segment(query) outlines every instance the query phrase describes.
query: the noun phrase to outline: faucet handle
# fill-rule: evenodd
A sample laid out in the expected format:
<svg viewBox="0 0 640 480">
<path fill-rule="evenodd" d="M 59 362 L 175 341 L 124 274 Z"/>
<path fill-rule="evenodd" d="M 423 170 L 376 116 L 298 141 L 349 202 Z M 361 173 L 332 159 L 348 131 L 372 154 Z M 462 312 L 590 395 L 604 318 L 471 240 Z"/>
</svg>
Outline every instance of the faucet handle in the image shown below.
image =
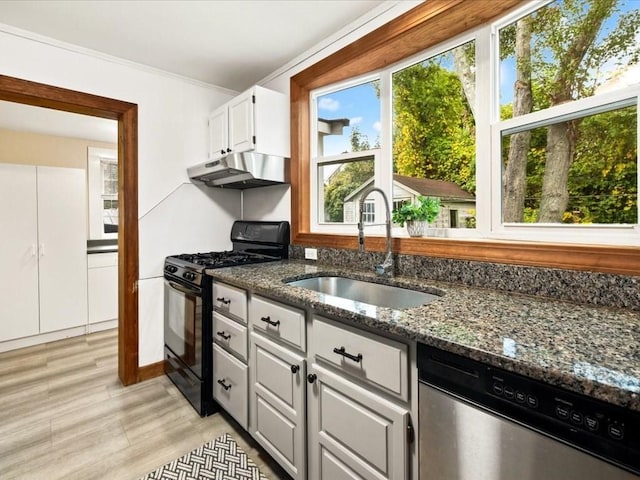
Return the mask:
<svg viewBox="0 0 640 480">
<path fill-rule="evenodd" d="M 358 222 L 358 249 L 360 252 L 364 251 L 364 226 L 362 222 Z"/>
</svg>

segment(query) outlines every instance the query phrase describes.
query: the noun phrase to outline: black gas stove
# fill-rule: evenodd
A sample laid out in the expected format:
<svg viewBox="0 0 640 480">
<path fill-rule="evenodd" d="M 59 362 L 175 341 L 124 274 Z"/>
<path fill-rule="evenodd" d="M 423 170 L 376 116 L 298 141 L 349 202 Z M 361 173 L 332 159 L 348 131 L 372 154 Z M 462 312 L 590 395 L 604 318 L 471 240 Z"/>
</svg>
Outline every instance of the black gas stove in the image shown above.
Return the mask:
<svg viewBox="0 0 640 480">
<path fill-rule="evenodd" d="M 211 278 L 204 271 L 210 269 L 254 264 L 280 260 L 288 258 L 290 230 L 288 222 L 235 221 L 231 230 L 232 250 L 212 252 L 174 255 L 166 257 L 164 268 L 165 290 L 164 300 L 165 334 L 165 372 L 202 416 L 218 411 L 212 396 L 212 346 L 213 342 L 212 321 L 213 306 Z"/>
<path fill-rule="evenodd" d="M 201 266 L 204 268 L 218 268 L 256 263 L 273 260 L 275 258 L 262 255 L 240 252 L 229 250 L 229 251 L 186 254 L 182 254 L 172 257 L 173 258 L 184 262 Z"/>
</svg>

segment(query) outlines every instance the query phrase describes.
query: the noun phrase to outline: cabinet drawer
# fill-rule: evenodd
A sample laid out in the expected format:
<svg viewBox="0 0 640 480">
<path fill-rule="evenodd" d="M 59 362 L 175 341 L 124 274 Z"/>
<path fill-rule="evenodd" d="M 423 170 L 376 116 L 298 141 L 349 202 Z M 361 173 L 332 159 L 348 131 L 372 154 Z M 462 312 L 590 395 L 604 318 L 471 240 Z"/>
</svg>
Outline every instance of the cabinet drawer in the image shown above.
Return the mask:
<svg viewBox="0 0 640 480">
<path fill-rule="evenodd" d="M 332 365 L 347 374 L 360 379 L 408 402 L 408 345 L 344 325 L 340 325 L 334 322 L 318 317 L 314 317 L 312 325 L 312 332 L 311 339 L 313 356 Z"/>
<path fill-rule="evenodd" d="M 225 351 L 219 345 L 213 344 L 213 397 L 230 415 L 234 417 L 245 430 L 248 429 L 248 367 Z"/>
<path fill-rule="evenodd" d="M 215 341 L 230 351 L 236 354 L 243 360 L 247 361 L 247 327 L 227 318 L 219 313 L 213 312 L 213 336 Z"/>
<path fill-rule="evenodd" d="M 305 318 L 304 311 L 300 310 L 271 301 L 258 296 L 253 296 L 250 303 L 250 312 L 254 328 L 271 336 L 279 339 L 304 351 L 306 349 Z"/>
<path fill-rule="evenodd" d="M 242 289 L 215 282 L 213 284 L 213 302 L 214 310 L 219 312 L 244 324 L 247 324 L 247 299 L 246 292 Z"/>
</svg>

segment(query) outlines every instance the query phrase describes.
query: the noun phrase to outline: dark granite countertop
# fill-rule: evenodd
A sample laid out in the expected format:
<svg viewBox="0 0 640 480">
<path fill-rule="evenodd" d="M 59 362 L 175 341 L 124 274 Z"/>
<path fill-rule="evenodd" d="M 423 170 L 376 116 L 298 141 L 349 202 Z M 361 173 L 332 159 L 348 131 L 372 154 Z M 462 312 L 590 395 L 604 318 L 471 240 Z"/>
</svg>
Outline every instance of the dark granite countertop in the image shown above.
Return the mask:
<svg viewBox="0 0 640 480">
<path fill-rule="evenodd" d="M 255 265 L 207 270 L 212 277 L 265 296 L 310 308 L 321 314 L 337 317 L 349 322 L 431 345 L 640 412 L 640 313 L 629 310 L 587 306 L 529 296 L 406 277 L 395 277 L 391 283 L 433 293 L 444 293 L 440 298 L 424 306 L 400 310 L 376 307 L 333 297 L 298 287 L 286 285 L 285 281 L 321 275 L 338 275 L 384 283 L 388 282 L 367 272 L 289 260 Z"/>
</svg>

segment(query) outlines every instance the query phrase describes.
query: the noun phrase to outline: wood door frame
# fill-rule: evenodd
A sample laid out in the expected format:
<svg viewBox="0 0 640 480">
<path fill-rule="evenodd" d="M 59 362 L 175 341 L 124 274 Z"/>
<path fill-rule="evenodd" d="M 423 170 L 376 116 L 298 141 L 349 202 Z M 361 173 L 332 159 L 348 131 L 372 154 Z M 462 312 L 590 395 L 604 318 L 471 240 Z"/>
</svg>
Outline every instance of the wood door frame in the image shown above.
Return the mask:
<svg viewBox="0 0 640 480">
<path fill-rule="evenodd" d="M 126 386 L 139 381 L 138 354 L 138 279 L 139 273 L 138 230 L 138 108 L 136 104 L 11 77 L 0 75 L 0 100 L 47 108 L 114 120 L 118 121 L 118 146 L 119 220 L 118 253 L 119 260 L 118 275 L 118 373 L 120 381 Z"/>
</svg>

